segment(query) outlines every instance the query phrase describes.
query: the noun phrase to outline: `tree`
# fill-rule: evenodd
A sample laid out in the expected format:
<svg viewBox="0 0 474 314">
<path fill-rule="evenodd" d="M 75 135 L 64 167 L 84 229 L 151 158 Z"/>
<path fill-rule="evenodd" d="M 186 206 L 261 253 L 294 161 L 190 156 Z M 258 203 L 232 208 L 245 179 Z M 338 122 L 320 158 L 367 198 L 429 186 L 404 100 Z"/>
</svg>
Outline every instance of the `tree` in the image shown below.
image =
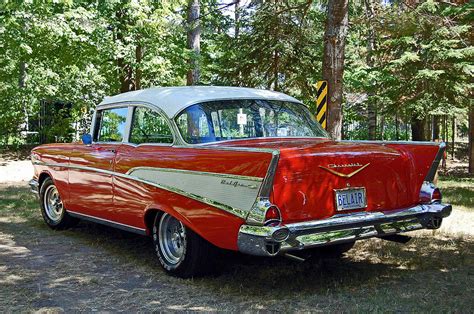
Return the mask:
<svg viewBox="0 0 474 314">
<path fill-rule="evenodd" d="M 376 37 L 375 30 L 373 24 L 375 20 L 374 4 L 372 0 L 364 0 L 366 20 L 367 26 L 367 49 L 366 62 L 370 71 L 374 66 L 374 55 L 376 48 Z M 377 114 L 374 93 L 376 91 L 368 91 L 369 97 L 367 106 L 368 120 L 368 138 L 371 140 L 375 140 L 377 137 Z"/>
<path fill-rule="evenodd" d="M 334 139 L 341 139 L 342 131 L 342 111 L 343 89 L 344 57 L 345 43 L 348 30 L 348 0 L 329 0 L 328 7 L 324 39 L 324 48 L 322 68 L 323 68 L 323 79 L 328 82 L 328 130 Z"/>
<path fill-rule="evenodd" d="M 469 172 L 470 174 L 474 174 L 474 105 L 470 103 L 469 118 Z"/>
<path fill-rule="evenodd" d="M 199 0 L 188 0 L 187 15 L 187 47 L 191 52 L 188 63 L 189 63 L 189 68 L 187 74 L 187 85 L 195 85 L 199 84 L 200 78 L 200 68 L 199 64 L 200 52 L 200 38 L 201 34 L 200 21 L 200 7 Z"/>
<path fill-rule="evenodd" d="M 227 20 L 223 19 L 223 31 L 214 35 L 218 49 L 214 54 L 216 58 L 210 60 L 213 64 L 212 70 L 215 75 L 210 81 L 214 84 L 253 87 L 271 89 L 290 94 L 302 100 L 315 110 L 314 94 L 311 85 L 317 80 L 321 78 L 322 40 L 322 29 L 324 24 L 325 14 L 313 1 L 256 1 L 247 6 L 240 6 L 238 22 L 239 30 L 237 38 L 231 30 L 234 25 L 235 19 Z"/>
</svg>

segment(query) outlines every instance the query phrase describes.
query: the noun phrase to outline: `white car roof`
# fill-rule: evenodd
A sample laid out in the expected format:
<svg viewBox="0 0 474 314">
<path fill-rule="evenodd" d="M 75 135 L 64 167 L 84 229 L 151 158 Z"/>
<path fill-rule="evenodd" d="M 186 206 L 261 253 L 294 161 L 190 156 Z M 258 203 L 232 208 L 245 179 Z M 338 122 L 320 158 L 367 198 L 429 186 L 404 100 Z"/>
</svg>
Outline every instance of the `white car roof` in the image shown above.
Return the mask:
<svg viewBox="0 0 474 314">
<path fill-rule="evenodd" d="M 141 102 L 149 103 L 158 107 L 171 118 L 185 108 L 197 103 L 216 100 L 241 99 L 261 99 L 286 101 L 302 103 L 294 98 L 285 94 L 273 91 L 249 88 L 235 87 L 207 86 L 186 86 L 184 87 L 168 87 L 152 88 L 129 92 L 110 97 L 106 97 L 98 106 L 111 104 Z"/>
</svg>

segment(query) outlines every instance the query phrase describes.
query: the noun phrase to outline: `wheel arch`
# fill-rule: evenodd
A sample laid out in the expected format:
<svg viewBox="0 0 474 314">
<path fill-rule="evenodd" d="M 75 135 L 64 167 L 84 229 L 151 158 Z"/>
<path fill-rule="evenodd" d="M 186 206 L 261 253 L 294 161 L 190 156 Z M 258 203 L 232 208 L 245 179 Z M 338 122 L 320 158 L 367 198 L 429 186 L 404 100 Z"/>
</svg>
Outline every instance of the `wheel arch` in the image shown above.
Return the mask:
<svg viewBox="0 0 474 314">
<path fill-rule="evenodd" d="M 184 216 L 180 214 L 171 208 L 164 206 L 160 204 L 153 204 L 148 206 L 145 210 L 144 217 L 144 222 L 147 236 L 152 234 L 153 224 L 155 220 L 156 214 L 161 216 L 164 212 L 172 216 L 180 221 L 195 232 L 199 233 L 195 229 L 190 221 Z"/>
<path fill-rule="evenodd" d="M 159 215 L 161 216 L 164 212 L 164 211 L 153 207 L 146 210 L 144 216 L 144 221 L 146 232 L 147 235 L 151 235 L 151 233 L 155 219 L 156 216 Z"/>
<path fill-rule="evenodd" d="M 47 178 L 51 178 L 53 181 L 54 183 L 54 180 L 51 174 L 47 171 L 42 171 L 44 172 L 41 172 L 38 178 L 38 186 L 40 189 L 42 185 Z"/>
</svg>

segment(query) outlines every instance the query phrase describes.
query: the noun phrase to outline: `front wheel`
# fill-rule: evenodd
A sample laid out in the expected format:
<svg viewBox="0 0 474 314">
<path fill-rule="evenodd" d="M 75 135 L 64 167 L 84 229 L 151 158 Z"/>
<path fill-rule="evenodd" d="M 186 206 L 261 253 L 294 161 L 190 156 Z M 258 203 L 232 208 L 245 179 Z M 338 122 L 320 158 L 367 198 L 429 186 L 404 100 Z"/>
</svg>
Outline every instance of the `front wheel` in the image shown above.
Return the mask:
<svg viewBox="0 0 474 314">
<path fill-rule="evenodd" d="M 40 200 L 41 212 L 44 220 L 49 227 L 56 230 L 61 229 L 65 229 L 73 226 L 78 223 L 78 219 L 70 216 L 66 211 L 64 207 L 63 203 L 58 190 L 51 178 L 47 178 L 41 186 L 39 194 L 40 196 Z"/>
<path fill-rule="evenodd" d="M 213 264 L 214 247 L 209 243 L 183 224 L 177 219 L 166 213 L 156 216 L 153 227 L 153 238 L 155 249 L 161 265 L 167 272 L 178 277 L 187 278 L 202 275 L 209 273 L 212 268 Z"/>
</svg>

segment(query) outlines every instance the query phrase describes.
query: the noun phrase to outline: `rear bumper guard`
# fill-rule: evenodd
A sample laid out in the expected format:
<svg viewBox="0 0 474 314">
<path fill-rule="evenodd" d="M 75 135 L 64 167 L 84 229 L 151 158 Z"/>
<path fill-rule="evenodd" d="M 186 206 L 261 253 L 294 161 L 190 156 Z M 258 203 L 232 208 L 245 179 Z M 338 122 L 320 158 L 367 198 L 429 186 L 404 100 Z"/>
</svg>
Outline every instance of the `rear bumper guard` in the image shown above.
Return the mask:
<svg viewBox="0 0 474 314">
<path fill-rule="evenodd" d="M 29 185 L 32 193 L 37 194 L 39 194 L 39 182 L 35 179 L 33 179 L 29 181 Z"/>
<path fill-rule="evenodd" d="M 440 227 L 442 219 L 450 215 L 453 206 L 447 204 L 437 203 L 433 204 L 419 205 L 405 209 L 386 212 L 371 212 L 337 215 L 327 219 L 275 226 L 264 226 L 242 225 L 239 231 L 238 240 L 239 251 L 247 254 L 263 256 L 272 256 L 289 251 L 298 250 L 347 242 L 374 237 L 378 237 L 421 229 L 436 229 Z"/>
</svg>

